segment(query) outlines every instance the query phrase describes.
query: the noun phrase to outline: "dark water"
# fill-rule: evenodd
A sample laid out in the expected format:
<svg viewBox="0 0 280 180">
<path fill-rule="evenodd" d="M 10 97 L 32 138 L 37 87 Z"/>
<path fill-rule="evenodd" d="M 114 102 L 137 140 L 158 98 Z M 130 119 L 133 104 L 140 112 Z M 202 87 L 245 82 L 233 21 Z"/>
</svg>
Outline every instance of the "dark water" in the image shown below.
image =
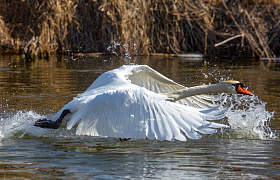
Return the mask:
<svg viewBox="0 0 280 180">
<path fill-rule="evenodd" d="M 280 175 L 280 144 L 279 140 L 280 120 L 280 112 L 279 108 L 280 100 L 280 64 L 248 60 L 226 59 L 222 60 L 212 59 L 206 59 L 202 61 L 193 61 L 177 58 L 170 59 L 150 57 L 139 57 L 128 59 L 112 57 L 83 58 L 69 57 L 52 57 L 48 60 L 37 60 L 29 63 L 17 56 L 0 56 L 0 163 L 0 178 L 13 179 L 75 179 L 124 179 L 128 178 L 143 179 L 168 179 L 172 178 L 183 179 L 278 179 Z M 35 135 L 29 131 L 42 131 L 32 127 L 33 122 L 39 118 L 52 115 L 78 94 L 82 92 L 102 73 L 128 63 L 146 64 L 175 81 L 188 86 L 213 83 L 223 80 L 234 79 L 242 82 L 256 95 L 252 97 L 228 95 L 228 103 L 233 105 L 233 109 L 229 113 L 227 119 L 232 128 L 229 132 L 222 132 L 215 135 L 207 136 L 200 140 L 189 140 L 185 142 L 162 142 L 147 140 L 132 140 L 122 143 L 117 139 L 80 136 L 75 136 L 75 130 L 57 129 L 41 136 Z"/>
</svg>

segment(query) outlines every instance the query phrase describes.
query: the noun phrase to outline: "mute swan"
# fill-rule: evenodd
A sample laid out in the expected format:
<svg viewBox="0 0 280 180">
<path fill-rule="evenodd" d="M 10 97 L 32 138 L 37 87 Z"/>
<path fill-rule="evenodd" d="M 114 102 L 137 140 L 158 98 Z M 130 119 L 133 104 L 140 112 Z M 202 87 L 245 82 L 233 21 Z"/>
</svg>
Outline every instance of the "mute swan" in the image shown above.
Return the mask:
<svg viewBox="0 0 280 180">
<path fill-rule="evenodd" d="M 79 122 L 76 132 L 79 135 L 84 135 L 108 137 L 114 137 L 122 139 L 128 139 L 132 138 L 143 139 L 152 139 L 173 141 L 174 139 L 182 141 L 186 141 L 186 137 L 194 139 L 200 139 L 202 134 L 211 134 L 216 132 L 218 128 L 228 127 L 227 125 L 216 123 L 208 120 L 218 120 L 224 117 L 228 109 L 222 109 L 221 104 L 217 106 L 210 102 L 212 96 L 202 94 L 220 93 L 224 92 L 227 93 L 252 95 L 252 93 L 246 90 L 243 84 L 238 81 L 224 81 L 217 84 L 198 86 L 187 88 L 169 79 L 146 65 L 124 65 L 119 68 L 109 71 L 100 75 L 84 93 L 80 94 L 67 104 L 49 120 L 45 119 L 37 120 L 34 125 L 39 127 L 57 129 L 61 124 L 63 119 L 68 117 L 67 129 L 71 129 L 75 124 Z"/>
</svg>

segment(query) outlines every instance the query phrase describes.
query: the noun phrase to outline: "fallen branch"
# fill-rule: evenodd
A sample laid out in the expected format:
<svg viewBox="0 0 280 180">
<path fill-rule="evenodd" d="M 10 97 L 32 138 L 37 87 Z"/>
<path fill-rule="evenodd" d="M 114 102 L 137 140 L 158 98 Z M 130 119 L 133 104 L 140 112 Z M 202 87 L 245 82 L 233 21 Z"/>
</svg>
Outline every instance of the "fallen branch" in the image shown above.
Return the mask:
<svg viewBox="0 0 280 180">
<path fill-rule="evenodd" d="M 215 44 L 215 47 L 217 47 L 230 41 L 240 37 L 243 37 L 243 34 L 239 34 L 239 35 L 234 36 L 223 41 L 219 43 Z"/>
</svg>

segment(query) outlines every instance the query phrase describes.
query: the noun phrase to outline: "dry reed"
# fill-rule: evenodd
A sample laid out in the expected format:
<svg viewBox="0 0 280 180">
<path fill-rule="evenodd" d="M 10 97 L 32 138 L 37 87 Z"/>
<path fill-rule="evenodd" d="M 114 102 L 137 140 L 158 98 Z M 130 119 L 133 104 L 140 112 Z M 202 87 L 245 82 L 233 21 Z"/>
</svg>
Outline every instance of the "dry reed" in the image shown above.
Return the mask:
<svg viewBox="0 0 280 180">
<path fill-rule="evenodd" d="M 271 58 L 279 54 L 280 40 L 280 3 L 276 0 L 246 0 L 242 1 L 228 0 L 156 0 L 53 0 L 5 0 L 0 2 L 0 44 L 3 49 L 12 49 L 29 54 L 57 52 L 61 53 L 72 52 L 99 52 L 108 53 L 108 47 L 111 47 L 110 52 L 116 52 L 117 54 L 146 55 L 153 53 L 175 53 L 198 52 L 213 55 L 239 55 L 267 57 Z"/>
</svg>

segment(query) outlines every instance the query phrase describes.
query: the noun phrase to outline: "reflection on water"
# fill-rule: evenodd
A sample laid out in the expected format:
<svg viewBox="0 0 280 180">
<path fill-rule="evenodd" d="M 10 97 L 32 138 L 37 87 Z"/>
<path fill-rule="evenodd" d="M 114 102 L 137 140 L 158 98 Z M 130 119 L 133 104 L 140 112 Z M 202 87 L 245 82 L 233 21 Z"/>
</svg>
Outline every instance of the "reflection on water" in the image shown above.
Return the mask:
<svg viewBox="0 0 280 180">
<path fill-rule="evenodd" d="M 1 161 L 2 177 L 18 177 L 32 178 L 34 176 L 44 178 L 64 177 L 65 178 L 103 178 L 107 179 L 126 178 L 157 178 L 161 179 L 170 177 L 192 179 L 214 179 L 219 178 L 238 179 L 243 178 L 248 179 L 255 178 L 259 179 L 264 178 L 275 179 L 279 177 L 280 147 L 278 141 L 243 140 L 229 139 L 204 139 L 197 141 L 191 140 L 187 142 L 162 142 L 136 141 L 121 143 L 113 139 L 108 139 L 86 138 L 69 139 L 65 138 L 33 139 L 20 139 L 4 140 L 2 143 L 2 152 L 0 157 Z"/>
<path fill-rule="evenodd" d="M 81 58 L 67 57 L 53 57 L 48 60 L 37 60 L 33 62 L 27 62 L 16 56 L 0 56 L 0 138 L 2 137 L 0 149 L 0 178 L 7 178 L 60 178 L 96 178 L 112 179 L 121 178 L 154 178 L 211 179 L 222 178 L 237 179 L 241 178 L 250 179 L 277 179 L 279 175 L 280 155 L 280 143 L 276 137 L 280 129 L 278 108 L 280 97 L 279 91 L 280 73 L 278 64 L 267 64 L 256 61 L 209 60 L 199 61 L 190 61 L 178 58 L 169 59 L 150 57 L 136 57 L 133 62 L 139 64 L 146 64 L 175 81 L 188 86 L 213 83 L 223 80 L 232 79 L 242 81 L 257 96 L 251 97 L 228 96 L 228 105 L 234 106 L 227 119 L 233 130 L 216 135 L 206 136 L 201 140 L 190 140 L 186 142 L 158 142 L 146 140 L 133 140 L 123 143 L 116 139 L 80 136 L 76 136 L 74 130 L 69 131 L 65 129 L 53 130 L 43 130 L 32 126 L 36 119 L 52 115 L 75 96 L 83 91 L 102 73 L 128 63 L 126 59 L 114 57 Z M 45 135 L 39 137 L 40 133 Z"/>
</svg>

